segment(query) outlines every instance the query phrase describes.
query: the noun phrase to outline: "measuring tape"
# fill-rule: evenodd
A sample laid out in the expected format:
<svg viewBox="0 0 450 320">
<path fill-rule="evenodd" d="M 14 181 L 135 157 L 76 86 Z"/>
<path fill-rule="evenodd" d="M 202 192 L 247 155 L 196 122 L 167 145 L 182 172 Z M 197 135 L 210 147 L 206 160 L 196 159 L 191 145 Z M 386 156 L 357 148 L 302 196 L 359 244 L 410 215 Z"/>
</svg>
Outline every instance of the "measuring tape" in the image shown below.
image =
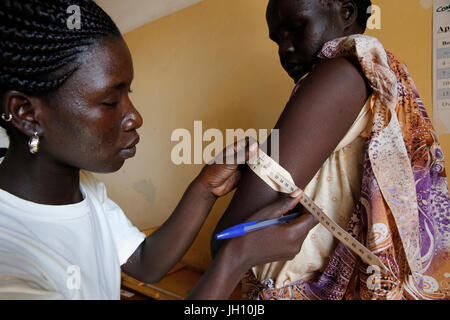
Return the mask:
<svg viewBox="0 0 450 320">
<path fill-rule="evenodd" d="M 382 273 L 386 273 L 387 269 L 381 260 L 368 249 L 326 215 L 304 192 L 300 202 L 330 233 L 361 258 L 367 265 L 375 265 L 379 267 Z M 274 190 L 283 193 L 290 193 L 299 189 L 295 184 L 289 172 L 287 171 L 265 153 L 259 149 L 258 154 L 251 158 L 247 163 L 252 170 Z"/>
</svg>

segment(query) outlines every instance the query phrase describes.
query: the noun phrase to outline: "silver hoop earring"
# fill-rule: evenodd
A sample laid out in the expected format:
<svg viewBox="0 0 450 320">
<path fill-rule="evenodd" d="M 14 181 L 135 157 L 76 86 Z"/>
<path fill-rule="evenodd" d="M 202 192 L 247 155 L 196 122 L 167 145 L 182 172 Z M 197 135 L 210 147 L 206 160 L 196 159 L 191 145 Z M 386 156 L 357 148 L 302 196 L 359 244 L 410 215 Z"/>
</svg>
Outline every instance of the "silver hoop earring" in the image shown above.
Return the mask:
<svg viewBox="0 0 450 320">
<path fill-rule="evenodd" d="M 11 122 L 13 118 L 12 113 L 11 115 L 10 113 L 8 117 L 4 112 L 1 116 L 2 119 L 6 122 Z"/>
<path fill-rule="evenodd" d="M 29 151 L 32 154 L 37 154 L 39 150 L 40 138 L 37 132 L 35 132 L 33 137 L 31 137 L 28 143 Z"/>
</svg>

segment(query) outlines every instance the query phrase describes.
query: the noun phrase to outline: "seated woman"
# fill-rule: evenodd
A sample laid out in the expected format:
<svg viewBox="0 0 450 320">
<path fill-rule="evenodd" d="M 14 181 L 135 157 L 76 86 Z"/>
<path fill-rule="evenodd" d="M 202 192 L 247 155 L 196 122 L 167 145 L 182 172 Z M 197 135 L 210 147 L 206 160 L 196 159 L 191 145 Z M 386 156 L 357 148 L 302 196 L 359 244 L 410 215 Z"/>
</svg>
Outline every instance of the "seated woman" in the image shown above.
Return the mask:
<svg viewBox="0 0 450 320">
<path fill-rule="evenodd" d="M 139 138 L 137 131 L 144 121 L 128 97 L 134 74 L 133 65 L 129 50 L 117 27 L 108 15 L 91 0 L 30 0 L 18 1 L 0 0 L 0 124 L 8 133 L 10 140 L 9 148 L 0 165 L 0 299 L 120 299 L 120 270 L 144 282 L 151 283 L 159 282 L 184 255 L 193 242 L 216 199 L 230 192 L 240 179 L 239 166 L 229 161 L 207 165 L 189 186 L 172 215 L 156 232 L 147 238 L 132 225 L 123 212 L 107 195 L 105 185 L 86 171 L 105 173 L 118 171 L 126 160 L 134 156 Z M 309 228 L 317 223 L 312 216 L 305 216 L 287 225 L 260 231 L 229 242 L 222 249 L 208 270 L 190 294 L 189 298 L 227 299 L 250 266 L 295 256 Z M 290 195 L 258 211 L 251 219 L 267 219 L 279 216 L 296 206 L 301 197 L 301 191 Z M 74 4 L 81 6 L 82 30 L 67 28 L 67 8 Z M 236 152 L 245 152 L 246 160 L 258 147 L 250 148 L 249 142 L 244 140 L 226 149 L 223 156 L 233 159 Z M 265 233 L 278 234 L 282 242 L 260 242 Z"/>
<path fill-rule="evenodd" d="M 267 20 L 271 39 L 277 43 L 282 66 L 296 83 L 293 93 L 276 126 L 279 131 L 280 145 L 279 154 L 280 164 L 290 172 L 295 182 L 330 217 L 380 258 L 389 271 L 385 273 L 363 263 L 355 253 L 336 240 L 321 224 L 311 229 L 298 255 L 290 261 L 282 260 L 252 268 L 245 282 L 247 298 L 279 299 L 448 299 L 448 280 L 445 276 L 450 267 L 448 258 L 450 245 L 448 222 L 450 205 L 442 151 L 433 128 L 405 65 L 384 49 L 377 39 L 363 35 L 368 18 L 367 9 L 372 3 L 368 0 L 270 0 L 267 9 Z M 276 200 L 279 196 L 252 172 L 247 169 L 232 201 L 215 230 L 219 231 L 246 219 L 252 210 Z M 221 241 L 212 240 L 213 254 L 221 245 Z M 272 241 L 282 241 L 273 234 Z"/>
</svg>

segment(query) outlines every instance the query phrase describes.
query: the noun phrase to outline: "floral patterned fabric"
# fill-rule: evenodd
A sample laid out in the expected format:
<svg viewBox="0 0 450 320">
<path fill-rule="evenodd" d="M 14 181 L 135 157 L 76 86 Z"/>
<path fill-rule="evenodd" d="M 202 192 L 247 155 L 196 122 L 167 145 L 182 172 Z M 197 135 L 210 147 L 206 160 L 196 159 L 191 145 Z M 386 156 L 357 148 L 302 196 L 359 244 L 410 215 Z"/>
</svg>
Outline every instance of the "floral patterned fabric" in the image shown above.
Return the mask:
<svg viewBox="0 0 450 320">
<path fill-rule="evenodd" d="M 249 273 L 245 283 L 250 286 L 247 293 L 249 298 L 266 299 L 324 299 L 328 300 L 349 299 L 448 299 L 450 294 L 450 229 L 450 203 L 443 154 L 435 132 L 418 93 L 405 65 L 392 54 L 387 52 L 376 38 L 360 35 L 353 35 L 326 43 L 319 54 L 320 59 L 331 59 L 337 57 L 356 57 L 373 91 L 370 101 L 373 125 L 366 142 L 360 198 L 346 229 L 381 259 L 389 271 L 383 274 L 373 266 L 368 266 L 343 244 L 339 243 L 324 271 L 315 279 L 294 282 L 280 288 L 274 288 L 273 279 L 258 281 Z"/>
</svg>

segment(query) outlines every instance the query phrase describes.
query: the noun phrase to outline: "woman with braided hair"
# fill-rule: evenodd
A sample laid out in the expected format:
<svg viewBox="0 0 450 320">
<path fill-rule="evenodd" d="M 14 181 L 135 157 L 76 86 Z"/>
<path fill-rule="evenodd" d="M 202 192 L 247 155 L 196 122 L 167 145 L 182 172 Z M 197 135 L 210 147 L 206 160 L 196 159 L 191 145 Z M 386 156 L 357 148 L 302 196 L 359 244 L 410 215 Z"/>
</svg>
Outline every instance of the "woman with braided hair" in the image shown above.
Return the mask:
<svg viewBox="0 0 450 320">
<path fill-rule="evenodd" d="M 270 0 L 267 9 L 267 20 L 270 38 L 277 44 L 281 65 L 296 83 L 291 97 L 276 126 L 279 131 L 280 144 L 279 153 L 280 164 L 290 172 L 295 183 L 331 218 L 377 256 L 388 270 L 384 273 L 376 266 L 369 266 L 344 244 L 339 242 L 324 226 L 318 225 L 311 229 L 296 257 L 289 261 L 282 260 L 253 267 L 245 278 L 243 289 L 249 298 L 262 299 L 336 300 L 349 299 L 449 299 L 450 205 L 443 154 L 436 134 L 406 66 L 394 55 L 384 49 L 377 39 L 364 35 L 371 0 Z M 280 196 L 251 171 L 247 170 L 229 206 L 218 225 L 216 231 L 224 229 L 246 219 L 254 209 L 276 200 Z M 221 243 L 212 239 L 213 253 Z"/>
<path fill-rule="evenodd" d="M 10 145 L 0 165 L 0 299 L 120 299 L 120 270 L 144 282 L 153 283 L 160 281 L 188 250 L 216 199 L 230 192 L 240 179 L 240 167 L 232 161 L 236 153 L 244 154 L 246 159 L 257 150 L 257 144 L 244 140 L 227 148 L 223 154 L 225 162 L 207 165 L 189 186 L 176 209 L 159 230 L 147 238 L 133 226 L 122 211 L 107 195 L 105 186 L 87 171 L 105 173 L 119 171 L 125 160 L 135 156 L 139 136 L 136 131 L 144 124 L 142 118 L 129 99 L 129 94 L 134 72 L 129 50 L 117 27 L 106 13 L 91 0 L 0 0 L 0 123 L 9 135 Z M 303 238 L 316 221 L 306 214 L 295 222 L 228 241 L 195 288 L 190 293 L 190 298 L 226 299 L 249 267 L 281 258 L 290 259 L 298 252 Z M 256 212 L 252 219 L 268 219 L 285 213 L 296 206 L 302 194 L 297 191 L 290 196 L 275 202 Z M 73 5 L 80 6 L 82 22 L 81 29 L 68 29 L 66 8 Z M 281 240 L 274 243 L 267 234 L 276 235 Z"/>
</svg>

